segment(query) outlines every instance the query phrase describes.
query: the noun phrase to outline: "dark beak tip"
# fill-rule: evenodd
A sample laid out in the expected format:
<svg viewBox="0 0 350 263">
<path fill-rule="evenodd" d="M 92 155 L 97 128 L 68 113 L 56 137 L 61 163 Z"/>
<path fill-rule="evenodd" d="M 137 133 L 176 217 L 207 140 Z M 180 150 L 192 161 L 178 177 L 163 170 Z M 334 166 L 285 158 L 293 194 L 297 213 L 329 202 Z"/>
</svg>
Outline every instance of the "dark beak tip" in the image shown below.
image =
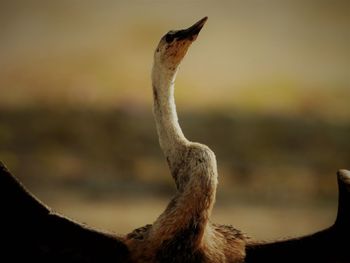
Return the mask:
<svg viewBox="0 0 350 263">
<path fill-rule="evenodd" d="M 208 19 L 208 17 L 206 16 L 204 17 L 196 23 L 198 27 L 202 28 Z"/>
<path fill-rule="evenodd" d="M 200 21 L 203 21 L 204 24 L 208 19 L 208 16 L 203 17 Z"/>
<path fill-rule="evenodd" d="M 206 15 L 205 17 L 204 17 L 190 27 L 186 29 L 180 30 L 174 35 L 176 35 L 175 37 L 179 40 L 187 39 L 191 41 L 194 41 L 198 35 L 208 18 Z"/>
<path fill-rule="evenodd" d="M 193 33 L 191 34 L 198 35 L 201 30 L 208 19 L 208 18 L 209 17 L 205 16 L 188 29 L 188 30 Z"/>
</svg>

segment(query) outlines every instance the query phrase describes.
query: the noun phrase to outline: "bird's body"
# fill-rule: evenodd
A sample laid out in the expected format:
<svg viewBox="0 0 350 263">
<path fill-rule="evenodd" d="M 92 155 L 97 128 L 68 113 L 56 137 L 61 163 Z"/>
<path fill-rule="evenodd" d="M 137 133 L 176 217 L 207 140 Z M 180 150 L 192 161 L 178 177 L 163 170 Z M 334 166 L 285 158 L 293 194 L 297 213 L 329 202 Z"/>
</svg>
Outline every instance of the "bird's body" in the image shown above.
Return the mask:
<svg viewBox="0 0 350 263">
<path fill-rule="evenodd" d="M 127 243 L 136 262 L 241 262 L 244 257 L 245 238 L 238 230 L 231 227 L 212 224 L 210 218 L 215 199 L 218 177 L 215 154 L 205 145 L 187 140 L 180 127 L 176 111 L 174 95 L 174 85 L 178 67 L 188 48 L 196 38 L 206 19 L 205 17 L 187 30 L 171 31 L 162 38 L 155 52 L 152 76 L 154 107 L 154 113 L 160 145 L 166 158 L 172 176 L 176 184 L 177 191 L 165 210 L 152 225 L 136 230 L 127 236 Z"/>
<path fill-rule="evenodd" d="M 173 177 L 177 183 L 177 192 L 168 205 L 166 209 L 155 222 L 154 224 L 141 228 L 135 230 L 127 236 L 127 243 L 135 262 L 241 262 L 244 257 L 245 238 L 239 231 L 230 226 L 212 224 L 210 221 L 210 215 L 215 199 L 217 180 L 215 157 L 211 150 L 204 145 L 193 143 L 188 143 L 188 146 L 184 148 L 184 152 L 180 151 L 178 163 L 172 165 L 172 173 Z"/>
<path fill-rule="evenodd" d="M 196 229 L 193 225 L 177 233 L 160 245 L 158 242 L 153 242 L 148 238 L 153 225 L 147 225 L 137 229 L 127 235 L 127 239 L 126 243 L 130 250 L 131 262 L 165 262 L 179 263 L 181 262 L 212 263 L 225 262 L 230 263 L 243 262 L 245 256 L 244 251 L 245 244 L 244 237 L 240 231 L 228 225 L 222 225 L 209 223 L 208 227 L 205 232 L 201 245 L 197 246 L 194 243 L 197 234 Z"/>
</svg>

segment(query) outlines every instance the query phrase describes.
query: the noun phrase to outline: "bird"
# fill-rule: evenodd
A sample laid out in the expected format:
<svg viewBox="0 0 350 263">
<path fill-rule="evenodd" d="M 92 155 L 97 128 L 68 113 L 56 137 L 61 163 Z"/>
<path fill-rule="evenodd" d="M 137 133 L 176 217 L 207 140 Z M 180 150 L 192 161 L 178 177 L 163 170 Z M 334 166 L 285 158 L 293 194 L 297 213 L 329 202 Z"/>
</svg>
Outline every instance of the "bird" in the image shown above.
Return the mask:
<svg viewBox="0 0 350 263">
<path fill-rule="evenodd" d="M 221 225 L 211 223 L 210 218 L 215 201 L 218 177 L 216 158 L 214 152 L 206 145 L 190 141 L 185 137 L 179 124 L 175 103 L 174 92 L 175 79 L 180 65 L 190 46 L 195 41 L 208 18 L 206 16 L 187 29 L 169 31 L 161 39 L 155 50 L 152 72 L 153 112 L 160 146 L 167 162 L 171 175 L 176 185 L 176 193 L 169 203 L 165 210 L 152 225 L 148 225 L 129 234 L 126 243 L 135 259 L 144 258 L 138 262 L 230 262 L 234 263 L 243 262 L 245 254 L 245 236 L 238 230 L 231 226 Z"/>
<path fill-rule="evenodd" d="M 302 237 L 269 242 L 252 240 L 232 226 L 212 223 L 210 218 L 215 201 L 218 181 L 218 174 L 215 154 L 208 146 L 187 140 L 179 125 L 174 96 L 174 85 L 179 66 L 191 45 L 197 38 L 208 18 L 204 17 L 188 29 L 168 31 L 161 39 L 155 50 L 152 73 L 153 111 L 160 146 L 167 162 L 170 173 L 176 185 L 176 192 L 165 209 L 153 223 L 144 226 L 124 235 L 116 235 L 95 229 L 59 214 L 36 198 L 16 179 L 0 161 L 0 205 L 1 209 L 0 222 L 0 261 L 88 263 L 96 262 L 149 263 L 256 263 L 270 262 L 272 263 L 289 262 L 349 263 L 350 259 L 347 246 L 350 233 L 350 170 L 339 170 L 337 175 L 339 188 L 338 215 L 333 225 L 316 233 Z"/>
</svg>

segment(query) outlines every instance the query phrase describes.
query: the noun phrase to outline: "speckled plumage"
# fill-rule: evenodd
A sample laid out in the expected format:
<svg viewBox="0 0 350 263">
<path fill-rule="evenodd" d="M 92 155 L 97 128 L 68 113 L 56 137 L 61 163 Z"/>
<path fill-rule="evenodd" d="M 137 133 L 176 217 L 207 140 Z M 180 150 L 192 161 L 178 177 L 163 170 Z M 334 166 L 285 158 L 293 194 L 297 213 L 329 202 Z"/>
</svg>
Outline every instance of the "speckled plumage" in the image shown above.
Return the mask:
<svg viewBox="0 0 350 263">
<path fill-rule="evenodd" d="M 165 210 L 153 224 L 135 230 L 127 236 L 127 244 L 131 251 L 132 260 L 136 262 L 230 262 L 234 263 L 242 262 L 245 254 L 245 237 L 237 230 L 232 227 L 214 224 L 210 223 L 210 218 L 215 199 L 218 179 L 216 159 L 215 155 L 206 145 L 188 141 L 185 137 L 179 125 L 176 111 L 174 95 L 174 84 L 179 64 L 197 35 L 206 20 L 206 17 L 192 27 L 197 27 L 196 33 L 186 38 L 173 38 L 167 35 L 162 38 L 155 52 L 152 76 L 154 107 L 154 113 L 160 145 L 166 158 L 172 176 L 177 187 L 177 191 Z M 170 34 L 178 36 L 178 31 Z"/>
</svg>

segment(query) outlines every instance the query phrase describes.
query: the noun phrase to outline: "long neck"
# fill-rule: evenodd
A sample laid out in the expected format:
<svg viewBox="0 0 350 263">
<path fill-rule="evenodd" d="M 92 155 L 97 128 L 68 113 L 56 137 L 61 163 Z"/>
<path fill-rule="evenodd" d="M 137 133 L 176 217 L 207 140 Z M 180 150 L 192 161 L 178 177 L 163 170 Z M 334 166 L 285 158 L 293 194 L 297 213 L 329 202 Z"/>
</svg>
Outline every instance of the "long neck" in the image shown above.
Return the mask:
<svg viewBox="0 0 350 263">
<path fill-rule="evenodd" d="M 168 69 L 156 64 L 154 64 L 152 71 L 152 77 L 153 93 L 154 105 L 153 109 L 160 145 L 167 158 L 174 156 L 179 149 L 187 143 L 187 140 L 184 135 L 178 122 L 178 118 L 176 110 L 174 95 L 174 85 L 177 69 Z"/>
<path fill-rule="evenodd" d="M 176 77 L 177 69 L 162 67 L 156 63 L 153 66 L 152 76 L 154 104 L 154 113 L 160 145 L 166 157 L 173 177 L 177 185 L 177 194 L 169 204 L 167 208 L 153 224 L 151 237 L 155 244 L 159 244 L 164 241 L 172 239 L 176 241 L 178 234 L 183 239 L 187 240 L 193 246 L 198 247 L 201 242 L 205 232 L 209 223 L 209 219 L 215 200 L 217 181 L 217 172 L 215 155 L 207 146 L 200 144 L 191 142 L 186 139 L 179 125 L 176 111 L 174 95 L 174 82 Z"/>
</svg>

